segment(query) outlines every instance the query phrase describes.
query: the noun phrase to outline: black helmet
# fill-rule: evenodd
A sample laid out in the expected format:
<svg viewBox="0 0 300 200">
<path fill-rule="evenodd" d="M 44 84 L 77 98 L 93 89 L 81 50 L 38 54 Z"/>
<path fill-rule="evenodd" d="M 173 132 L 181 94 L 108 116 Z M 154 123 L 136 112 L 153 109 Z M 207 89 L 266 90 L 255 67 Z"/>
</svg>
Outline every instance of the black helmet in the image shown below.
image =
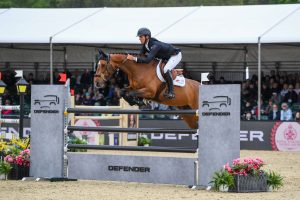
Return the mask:
<svg viewBox="0 0 300 200">
<path fill-rule="evenodd" d="M 142 36 L 143 35 L 151 37 L 151 31 L 147 28 L 140 28 L 137 33 L 137 36 Z"/>
</svg>

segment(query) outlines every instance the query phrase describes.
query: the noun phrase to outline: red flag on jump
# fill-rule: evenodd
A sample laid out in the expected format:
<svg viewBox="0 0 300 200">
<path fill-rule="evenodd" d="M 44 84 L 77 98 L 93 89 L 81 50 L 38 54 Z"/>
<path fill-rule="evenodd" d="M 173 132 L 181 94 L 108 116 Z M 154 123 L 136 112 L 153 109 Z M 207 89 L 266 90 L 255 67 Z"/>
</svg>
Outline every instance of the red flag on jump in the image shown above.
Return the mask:
<svg viewBox="0 0 300 200">
<path fill-rule="evenodd" d="M 66 74 L 64 73 L 59 73 L 60 78 L 59 82 L 61 82 L 65 83 L 67 78 Z"/>
<path fill-rule="evenodd" d="M 70 89 L 70 92 L 71 96 L 74 96 L 74 89 Z"/>
</svg>

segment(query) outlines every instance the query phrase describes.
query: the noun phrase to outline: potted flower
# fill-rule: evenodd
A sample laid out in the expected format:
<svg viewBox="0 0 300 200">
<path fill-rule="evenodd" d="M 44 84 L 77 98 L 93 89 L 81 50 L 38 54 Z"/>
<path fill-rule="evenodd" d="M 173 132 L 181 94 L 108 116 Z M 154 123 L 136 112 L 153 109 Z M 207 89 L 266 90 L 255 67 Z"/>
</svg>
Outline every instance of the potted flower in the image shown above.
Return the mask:
<svg viewBox="0 0 300 200">
<path fill-rule="evenodd" d="M 5 181 L 6 179 L 7 181 L 7 177 L 11 170 L 12 170 L 12 166 L 8 163 L 4 161 L 0 161 L 0 174 L 4 174 Z"/>
<path fill-rule="evenodd" d="M 224 192 L 228 192 L 228 190 L 229 188 L 234 186 L 234 177 L 227 171 L 223 169 L 221 171 L 215 172 L 211 182 L 209 182 L 213 184 L 213 186 L 214 190 Z"/>
<path fill-rule="evenodd" d="M 144 135 L 143 135 L 139 137 L 138 140 L 138 146 L 149 146 L 151 143 L 152 142 L 151 139 Z"/>
<path fill-rule="evenodd" d="M 29 143 L 29 138 L 23 139 L 18 139 L 14 138 L 14 139 L 6 141 L 2 140 L 0 142 L 0 149 L 2 154 L 1 156 L 5 163 L 1 163 L 4 171 L 8 171 L 7 165 L 10 165 L 9 173 L 7 174 L 7 178 L 10 179 L 21 179 L 26 176 L 29 176 L 30 154 L 30 150 L 28 149 Z"/>
<path fill-rule="evenodd" d="M 15 152 L 11 152 L 13 153 L 7 155 L 4 157 L 4 161 L 12 166 L 11 173 L 8 174 L 8 178 L 10 179 L 14 179 L 16 180 L 21 179 L 24 177 L 28 177 L 29 175 L 30 157 L 30 151 L 29 149 L 25 149 L 25 150 L 19 152 L 18 156 L 17 154 L 16 156 Z"/>
<path fill-rule="evenodd" d="M 273 171 L 268 171 L 270 172 L 266 172 L 267 179 L 268 191 L 273 191 L 274 189 L 278 189 L 283 186 L 283 177 L 279 174 Z"/>
<path fill-rule="evenodd" d="M 258 158 L 245 158 L 243 159 L 239 158 L 232 161 L 231 165 L 230 166 L 228 162 L 224 167 L 225 169 L 226 170 L 233 175 L 235 184 L 233 188 L 230 188 L 230 191 L 235 192 L 252 192 L 267 191 L 267 180 L 265 172 L 262 169 L 264 163 L 262 159 L 257 157 Z"/>
</svg>

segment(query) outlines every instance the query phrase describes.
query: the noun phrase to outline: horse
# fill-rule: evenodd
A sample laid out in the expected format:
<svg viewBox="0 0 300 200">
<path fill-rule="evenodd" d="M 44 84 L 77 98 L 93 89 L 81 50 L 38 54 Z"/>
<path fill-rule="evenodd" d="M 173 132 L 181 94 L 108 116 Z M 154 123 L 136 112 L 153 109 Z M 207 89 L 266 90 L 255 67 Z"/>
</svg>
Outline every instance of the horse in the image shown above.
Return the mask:
<svg viewBox="0 0 300 200">
<path fill-rule="evenodd" d="M 156 70 L 159 61 L 156 59 L 147 64 L 145 63 L 137 63 L 133 61 L 127 59 L 127 54 L 116 53 L 114 54 L 106 54 L 101 50 L 99 50 L 99 58 L 98 65 L 96 71 L 94 75 L 94 85 L 101 88 L 105 87 L 105 83 L 114 73 L 118 69 L 122 70 L 128 77 L 129 85 L 126 89 L 131 96 L 139 97 L 159 103 L 171 106 L 175 106 L 179 109 L 198 109 L 199 103 L 199 91 L 200 83 L 194 80 L 185 78 L 185 87 L 174 86 L 175 99 L 169 99 L 164 96 L 163 93 L 166 89 L 166 84 L 157 77 Z M 194 115 L 181 115 L 182 119 L 186 122 L 189 127 L 195 129 L 198 127 L 198 116 Z"/>
</svg>

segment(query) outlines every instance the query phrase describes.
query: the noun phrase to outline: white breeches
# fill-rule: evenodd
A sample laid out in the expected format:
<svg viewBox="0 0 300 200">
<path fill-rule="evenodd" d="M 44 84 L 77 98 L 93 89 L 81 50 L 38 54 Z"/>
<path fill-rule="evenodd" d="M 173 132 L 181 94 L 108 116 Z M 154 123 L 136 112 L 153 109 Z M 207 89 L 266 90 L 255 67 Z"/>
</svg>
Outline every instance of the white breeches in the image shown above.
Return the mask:
<svg viewBox="0 0 300 200">
<path fill-rule="evenodd" d="M 176 67 L 179 62 L 180 62 L 182 58 L 182 54 L 180 51 L 177 55 L 171 56 L 166 65 L 164 68 L 164 73 L 165 73 L 169 70 L 171 70 Z"/>
</svg>

